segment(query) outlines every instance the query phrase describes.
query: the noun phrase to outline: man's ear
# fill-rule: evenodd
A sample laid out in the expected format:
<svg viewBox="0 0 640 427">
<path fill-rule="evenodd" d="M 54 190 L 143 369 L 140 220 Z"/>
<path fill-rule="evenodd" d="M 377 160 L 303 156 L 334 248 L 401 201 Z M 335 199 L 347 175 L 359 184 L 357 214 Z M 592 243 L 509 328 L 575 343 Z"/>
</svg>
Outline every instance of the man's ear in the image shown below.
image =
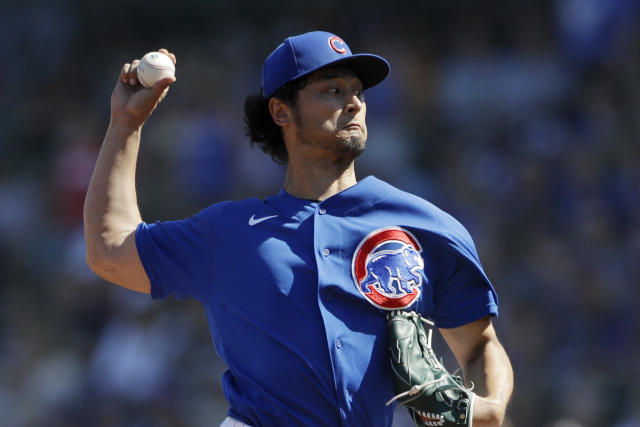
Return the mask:
<svg viewBox="0 0 640 427">
<path fill-rule="evenodd" d="M 290 123 L 291 119 L 291 109 L 287 104 L 280 100 L 272 97 L 269 101 L 269 109 L 272 117 L 275 123 L 280 126 L 285 126 Z"/>
</svg>

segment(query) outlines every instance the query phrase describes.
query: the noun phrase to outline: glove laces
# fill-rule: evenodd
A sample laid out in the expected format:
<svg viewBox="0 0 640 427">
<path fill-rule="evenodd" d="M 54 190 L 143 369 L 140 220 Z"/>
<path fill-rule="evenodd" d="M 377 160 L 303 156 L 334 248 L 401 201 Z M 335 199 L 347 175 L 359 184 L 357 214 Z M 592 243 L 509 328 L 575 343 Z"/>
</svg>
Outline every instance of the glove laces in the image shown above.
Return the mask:
<svg viewBox="0 0 640 427">
<path fill-rule="evenodd" d="M 442 378 L 435 380 L 426 382 L 422 384 L 418 385 L 414 385 L 408 390 L 395 396 L 386 403 L 386 407 L 390 405 L 394 402 L 399 399 L 407 396 L 411 396 L 415 395 L 431 386 L 440 382 L 446 381 L 446 378 Z"/>
</svg>

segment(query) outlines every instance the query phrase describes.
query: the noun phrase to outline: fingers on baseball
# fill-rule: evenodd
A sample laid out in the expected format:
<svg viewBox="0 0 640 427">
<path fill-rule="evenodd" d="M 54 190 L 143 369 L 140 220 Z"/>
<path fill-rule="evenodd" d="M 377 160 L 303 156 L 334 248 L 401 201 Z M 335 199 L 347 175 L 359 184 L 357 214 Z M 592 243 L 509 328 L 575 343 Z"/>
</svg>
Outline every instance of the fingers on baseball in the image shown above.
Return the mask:
<svg viewBox="0 0 640 427">
<path fill-rule="evenodd" d="M 135 86 L 139 84 L 137 76 L 137 67 L 140 61 L 136 59 L 129 63 L 125 63 L 122 67 L 119 80 L 123 83 L 131 86 Z"/>
<path fill-rule="evenodd" d="M 128 73 L 131 65 L 130 63 L 126 63 L 122 66 L 119 78 L 119 81 L 126 84 L 128 83 L 127 76 Z"/>
<path fill-rule="evenodd" d="M 137 67 L 140 62 L 140 60 L 136 59 L 131 62 L 127 75 L 128 84 L 132 86 L 135 86 L 139 84 L 138 78 L 137 75 Z"/>
<path fill-rule="evenodd" d="M 171 53 L 166 49 L 162 48 L 157 51 L 160 52 L 170 57 L 174 64 L 174 66 L 177 62 L 176 57 L 173 53 Z"/>
</svg>

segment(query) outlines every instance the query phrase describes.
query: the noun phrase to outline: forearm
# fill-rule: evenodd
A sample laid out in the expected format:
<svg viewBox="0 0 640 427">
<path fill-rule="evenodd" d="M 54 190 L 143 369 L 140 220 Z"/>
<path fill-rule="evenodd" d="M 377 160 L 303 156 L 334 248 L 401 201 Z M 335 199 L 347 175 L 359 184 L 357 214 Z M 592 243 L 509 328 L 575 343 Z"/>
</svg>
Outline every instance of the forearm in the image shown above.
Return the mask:
<svg viewBox="0 0 640 427">
<path fill-rule="evenodd" d="M 88 259 L 102 256 L 121 245 L 141 221 L 137 200 L 135 185 L 136 166 L 140 142 L 140 127 L 133 129 L 117 124 L 112 121 L 109 126 L 89 185 L 84 208 L 84 220 Z"/>
<path fill-rule="evenodd" d="M 472 381 L 474 385 L 474 391 L 477 395 L 474 411 L 474 427 L 500 426 L 504 418 L 507 405 L 513 389 L 513 371 L 508 356 L 500 343 L 497 339 L 488 341 L 478 353 L 463 368 L 464 375 L 467 382 Z"/>
</svg>

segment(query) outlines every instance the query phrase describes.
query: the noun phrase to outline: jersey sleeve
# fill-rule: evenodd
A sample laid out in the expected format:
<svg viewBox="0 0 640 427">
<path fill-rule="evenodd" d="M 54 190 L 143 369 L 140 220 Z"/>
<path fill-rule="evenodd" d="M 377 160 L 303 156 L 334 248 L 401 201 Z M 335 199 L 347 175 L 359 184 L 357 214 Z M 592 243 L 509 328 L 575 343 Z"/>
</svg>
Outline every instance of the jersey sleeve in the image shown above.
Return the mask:
<svg viewBox="0 0 640 427">
<path fill-rule="evenodd" d="M 207 296 L 211 285 L 212 273 L 211 260 L 214 255 L 212 251 L 213 247 L 215 218 L 217 210 L 214 205 L 187 219 L 149 224 L 142 222 L 137 228 L 135 237 L 137 250 L 141 261 L 151 283 L 151 295 L 154 300 L 170 296 L 176 299 L 192 298 L 203 300 Z"/>
<path fill-rule="evenodd" d="M 445 237 L 441 267 L 442 276 L 434 285 L 434 308 L 433 317 L 438 327 L 447 328 L 453 328 L 467 324 L 486 316 L 498 316 L 498 298 L 493 286 L 485 273 L 479 259 L 471 236 L 460 224 L 454 232 Z"/>
</svg>

